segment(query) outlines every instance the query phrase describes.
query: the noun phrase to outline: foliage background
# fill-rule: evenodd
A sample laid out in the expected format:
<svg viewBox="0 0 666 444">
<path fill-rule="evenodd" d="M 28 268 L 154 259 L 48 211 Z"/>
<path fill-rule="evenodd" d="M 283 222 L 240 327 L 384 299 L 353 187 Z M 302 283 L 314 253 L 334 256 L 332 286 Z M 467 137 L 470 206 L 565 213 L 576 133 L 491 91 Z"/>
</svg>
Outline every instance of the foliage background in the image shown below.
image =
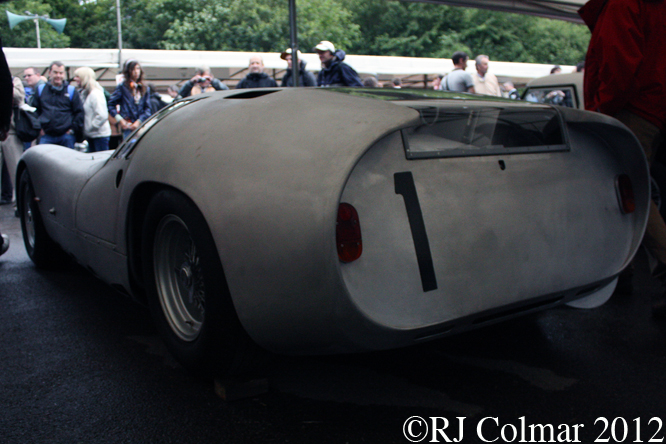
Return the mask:
<svg viewBox="0 0 666 444">
<path fill-rule="evenodd" d="M 482 53 L 490 56 L 491 60 L 556 64 L 574 64 L 584 59 L 590 36 L 586 26 L 522 15 L 429 4 L 381 0 L 297 0 L 298 36 L 301 50 L 308 53 L 319 40 L 330 40 L 338 47 L 351 54 L 449 58 L 455 50 L 464 50 L 472 57 Z M 279 52 L 289 45 L 288 1 L 282 0 L 121 0 L 123 48 L 250 51 Z M 26 11 L 68 19 L 64 34 L 58 34 L 45 22 L 40 22 L 41 47 L 117 48 L 116 0 L 15 0 L 3 4 L 7 10 L 19 14 Z M 4 45 L 12 47 L 36 47 L 35 27 L 33 21 L 24 21 L 11 30 L 5 18 L 0 33 Z"/>
</svg>

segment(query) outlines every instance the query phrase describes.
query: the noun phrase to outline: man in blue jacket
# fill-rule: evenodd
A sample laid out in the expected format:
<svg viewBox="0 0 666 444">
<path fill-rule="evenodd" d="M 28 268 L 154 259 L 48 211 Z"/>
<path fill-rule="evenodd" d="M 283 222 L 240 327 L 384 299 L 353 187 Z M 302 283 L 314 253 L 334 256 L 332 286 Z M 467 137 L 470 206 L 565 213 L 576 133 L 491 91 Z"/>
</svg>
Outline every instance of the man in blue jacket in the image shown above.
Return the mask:
<svg viewBox="0 0 666 444">
<path fill-rule="evenodd" d="M 343 62 L 345 56 L 345 52 L 341 50 L 336 50 L 334 45 L 329 41 L 321 41 L 314 49 L 319 56 L 321 62 L 322 68 L 317 77 L 317 85 L 321 87 L 346 86 L 351 87 L 363 87 L 362 82 L 356 71 L 350 66 Z"/>
<path fill-rule="evenodd" d="M 49 70 L 49 82 L 38 87 L 34 94 L 33 103 L 40 121 L 43 133 L 40 139 L 40 144 L 58 144 L 73 149 L 77 136 L 82 137 L 84 118 L 83 104 L 76 88 L 65 83 L 65 68 L 63 62 L 51 62 Z"/>
</svg>

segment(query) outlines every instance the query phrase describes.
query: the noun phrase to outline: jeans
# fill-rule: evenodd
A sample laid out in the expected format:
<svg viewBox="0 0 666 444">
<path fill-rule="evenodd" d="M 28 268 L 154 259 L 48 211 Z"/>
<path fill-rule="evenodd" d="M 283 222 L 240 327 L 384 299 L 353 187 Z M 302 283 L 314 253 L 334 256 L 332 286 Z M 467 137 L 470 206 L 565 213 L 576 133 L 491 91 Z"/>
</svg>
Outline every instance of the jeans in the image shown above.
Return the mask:
<svg viewBox="0 0 666 444">
<path fill-rule="evenodd" d="M 97 138 L 92 138 L 88 139 L 89 143 L 89 151 L 92 152 L 104 151 L 109 150 L 109 143 L 110 137 L 101 137 Z"/>
<path fill-rule="evenodd" d="M 40 144 L 54 144 L 63 146 L 69 148 L 74 149 L 74 145 L 76 140 L 74 134 L 65 134 L 58 136 L 53 136 L 45 134 L 40 138 Z"/>
</svg>

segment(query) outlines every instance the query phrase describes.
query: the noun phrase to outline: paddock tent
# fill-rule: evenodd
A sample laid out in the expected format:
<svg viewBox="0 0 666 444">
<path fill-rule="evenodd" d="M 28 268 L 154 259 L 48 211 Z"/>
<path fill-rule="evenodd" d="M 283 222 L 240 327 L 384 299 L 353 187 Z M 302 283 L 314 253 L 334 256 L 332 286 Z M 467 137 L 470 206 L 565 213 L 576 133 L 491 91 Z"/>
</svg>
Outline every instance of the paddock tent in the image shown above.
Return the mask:
<svg viewBox="0 0 666 444">
<path fill-rule="evenodd" d="M 576 23 L 583 23 L 577 12 L 588 0 L 401 0 L 408 1 L 450 5 L 451 6 L 469 7 L 499 11 L 531 15 L 568 21 Z"/>
<path fill-rule="evenodd" d="M 210 51 L 179 51 L 123 49 L 122 54 L 123 60 L 136 59 L 142 64 L 148 81 L 153 82 L 162 89 L 171 84 L 184 82 L 193 76 L 195 68 L 202 65 L 208 65 L 216 77 L 222 79 L 230 86 L 234 86 L 247 72 L 249 58 L 256 53 L 244 52 Z M 7 46 L 4 50 L 12 75 L 21 75 L 25 67 L 33 67 L 44 74 L 51 61 L 58 60 L 64 63 L 70 76 L 77 67 L 88 66 L 95 70 L 103 86 L 110 88 L 115 87 L 115 78 L 118 71 L 118 50 L 113 49 L 41 48 L 13 48 Z M 451 59 L 350 55 L 344 60 L 357 70 L 362 77 L 369 75 L 377 76 L 380 81 L 389 81 L 394 77 L 399 77 L 408 85 L 423 87 L 426 79 L 431 80 L 438 74 L 446 74 L 454 68 Z M 504 62 L 491 60 L 491 71 L 502 80 L 511 80 L 518 84 L 523 84 L 534 78 L 548 75 L 553 65 Z M 268 73 L 277 79 L 281 79 L 287 63 L 280 59 L 280 53 L 259 53 L 263 58 Z M 321 67 L 317 54 L 305 53 L 302 58 L 307 62 L 307 70 L 318 72 Z M 564 72 L 572 72 L 574 66 L 562 66 Z M 468 66 L 469 73 L 474 71 L 474 63 Z"/>
</svg>

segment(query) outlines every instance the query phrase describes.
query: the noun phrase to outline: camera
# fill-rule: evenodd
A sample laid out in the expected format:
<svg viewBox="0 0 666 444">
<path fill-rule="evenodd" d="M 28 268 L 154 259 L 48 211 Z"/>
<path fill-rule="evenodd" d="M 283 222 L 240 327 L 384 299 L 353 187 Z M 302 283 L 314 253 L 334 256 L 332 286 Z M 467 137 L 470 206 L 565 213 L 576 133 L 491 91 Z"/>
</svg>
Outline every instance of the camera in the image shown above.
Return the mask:
<svg viewBox="0 0 666 444">
<path fill-rule="evenodd" d="M 209 80 L 212 80 L 208 77 L 199 77 L 201 78 L 197 79 L 197 83 L 204 83 Z"/>
</svg>

